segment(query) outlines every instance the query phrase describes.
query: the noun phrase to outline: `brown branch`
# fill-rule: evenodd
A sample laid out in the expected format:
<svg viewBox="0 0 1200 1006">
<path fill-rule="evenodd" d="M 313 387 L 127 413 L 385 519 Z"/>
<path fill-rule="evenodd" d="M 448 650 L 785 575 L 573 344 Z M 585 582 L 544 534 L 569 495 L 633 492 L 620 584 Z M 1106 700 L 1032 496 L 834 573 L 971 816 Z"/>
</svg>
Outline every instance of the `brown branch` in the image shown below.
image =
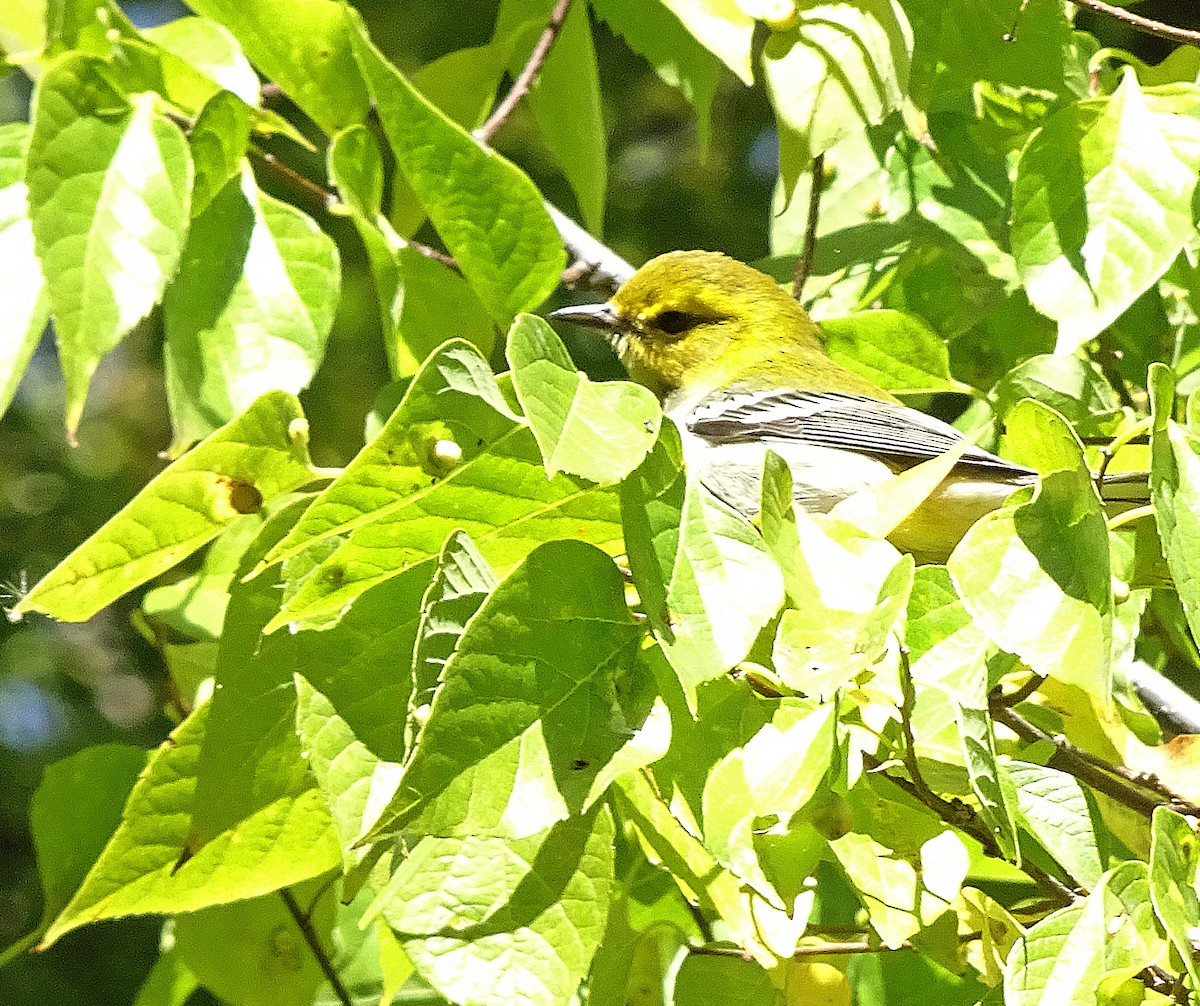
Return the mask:
<svg viewBox="0 0 1200 1006">
<path fill-rule="evenodd" d="M 884 762 L 870 752 L 863 752 L 862 756 L 866 767 L 879 772 L 893 783 L 933 811 L 941 820 L 965 833 L 981 845 L 985 854 L 991 858 L 1004 859 L 1003 855 L 989 829 L 970 806 L 957 800 L 952 803 L 926 791 L 931 799 L 927 801 L 909 780 L 882 771 Z M 1080 900 L 1081 896 L 1077 891 L 1025 859 L 1019 868 L 1050 895 L 1056 905 L 1070 905 Z"/>
<path fill-rule="evenodd" d="M 1148 18 L 1099 0 L 1071 0 L 1075 5 L 1112 17 L 1127 24 L 1136 31 L 1177 42 L 1193 44 L 1200 44 L 1200 31 L 1181 28 Z"/>
<path fill-rule="evenodd" d="M 1000 692 L 997 685 L 997 690 L 990 700 L 1007 707 L 1012 707 L 1029 698 L 1041 685 L 1045 681 L 1045 677 L 1036 673 L 1032 673 L 1027 681 L 1015 691 L 1008 693 Z"/>
<path fill-rule="evenodd" d="M 507 94 L 484 124 L 474 130 L 473 135 L 482 142 L 488 143 L 529 90 L 534 80 L 544 64 L 565 20 L 572 0 L 558 0 L 551 14 L 547 25 L 531 53 L 525 65 Z"/>
<path fill-rule="evenodd" d="M 795 267 L 792 295 L 797 302 L 801 301 L 804 286 L 813 266 L 819 216 L 819 210 L 824 178 L 824 152 L 814 156 L 811 167 L 811 182 L 808 211 L 803 246 Z"/>
<path fill-rule="evenodd" d="M 1063 737 L 1050 735 L 1013 710 L 994 700 L 989 704 L 993 721 L 1003 724 L 1027 742 L 1043 742 L 1051 744 L 1055 750 L 1048 762 L 1050 766 L 1067 772 L 1120 804 L 1149 818 L 1157 806 L 1166 805 L 1185 814 L 1200 816 L 1200 809 L 1168 789 L 1155 777 L 1131 772 L 1122 766 L 1112 764 L 1074 746 Z"/>
<path fill-rule="evenodd" d="M 288 887 L 280 888 L 278 893 L 303 936 L 339 1002 L 346 1006 L 353 1006 L 353 1001 L 348 991 L 341 981 L 312 924 L 308 914 L 302 911 Z"/>
</svg>

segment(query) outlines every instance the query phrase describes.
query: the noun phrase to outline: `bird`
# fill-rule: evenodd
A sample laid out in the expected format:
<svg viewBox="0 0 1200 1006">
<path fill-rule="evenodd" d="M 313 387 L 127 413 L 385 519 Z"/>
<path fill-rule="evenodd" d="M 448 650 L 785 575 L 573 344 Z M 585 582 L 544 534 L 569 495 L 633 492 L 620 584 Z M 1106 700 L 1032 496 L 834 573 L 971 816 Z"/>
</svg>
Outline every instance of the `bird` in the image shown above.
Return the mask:
<svg viewBox="0 0 1200 1006">
<path fill-rule="evenodd" d="M 859 491 L 876 487 L 898 473 L 957 448 L 963 453 L 948 476 L 888 537 L 895 546 L 923 563 L 942 563 L 976 520 L 1003 505 L 1015 490 L 1035 484 L 1038 473 L 965 441 L 961 430 L 906 405 L 862 375 L 838 364 L 827 355 L 818 327 L 806 310 L 768 275 L 719 252 L 692 250 L 666 253 L 650 260 L 625 281 L 608 302 L 560 308 L 549 317 L 599 330 L 612 345 L 630 378 L 653 391 L 682 433 L 685 463 L 710 493 L 752 520 L 760 510 L 762 469 L 768 449 L 782 456 L 791 470 L 795 503 L 809 512 L 825 512 Z M 1146 500 L 1146 476 L 1120 474 L 1106 481 L 1111 496 L 1130 506 Z"/>
</svg>

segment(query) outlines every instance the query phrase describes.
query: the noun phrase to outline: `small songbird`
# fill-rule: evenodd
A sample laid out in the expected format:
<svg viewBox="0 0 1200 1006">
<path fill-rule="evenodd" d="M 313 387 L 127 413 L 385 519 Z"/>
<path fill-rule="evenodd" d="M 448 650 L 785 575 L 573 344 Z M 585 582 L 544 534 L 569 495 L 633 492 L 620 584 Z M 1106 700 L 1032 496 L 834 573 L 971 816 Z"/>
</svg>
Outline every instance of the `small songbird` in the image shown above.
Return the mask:
<svg viewBox="0 0 1200 1006">
<path fill-rule="evenodd" d="M 632 379 L 653 390 L 683 434 L 686 462 L 713 494 L 750 518 L 759 512 L 764 458 L 768 448 L 785 458 L 792 473 L 796 503 L 810 511 L 825 512 L 850 495 L 962 444 L 961 431 L 905 405 L 867 379 L 830 360 L 809 314 L 769 276 L 720 253 L 684 250 L 659 256 L 641 267 L 607 303 L 563 308 L 550 316 L 604 331 Z M 894 544 L 924 562 L 943 562 L 970 526 L 983 515 L 999 507 L 1013 491 L 1036 481 L 1036 472 L 969 445 L 949 476 L 889 537 Z M 1105 483 L 1115 500 L 1145 502 L 1145 477 L 1117 476 Z"/>
</svg>

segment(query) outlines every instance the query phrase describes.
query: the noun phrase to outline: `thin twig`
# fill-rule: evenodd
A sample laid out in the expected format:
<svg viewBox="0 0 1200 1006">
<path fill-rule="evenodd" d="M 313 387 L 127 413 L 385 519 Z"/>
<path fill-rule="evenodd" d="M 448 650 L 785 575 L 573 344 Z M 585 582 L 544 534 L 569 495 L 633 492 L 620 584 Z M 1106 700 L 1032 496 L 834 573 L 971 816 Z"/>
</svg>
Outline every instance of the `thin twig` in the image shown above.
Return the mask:
<svg viewBox="0 0 1200 1006">
<path fill-rule="evenodd" d="M 1071 0 L 1077 6 L 1110 16 L 1127 24 L 1136 31 L 1162 38 L 1183 43 L 1200 44 L 1200 31 L 1181 28 L 1148 18 L 1099 0 Z"/>
<path fill-rule="evenodd" d="M 299 929 L 338 1000 L 345 1006 L 353 1006 L 353 1000 L 333 967 L 332 962 L 325 951 L 307 913 L 302 910 L 288 887 L 280 888 L 278 893 Z"/>
<path fill-rule="evenodd" d="M 988 857 L 1000 859 L 1004 858 L 990 830 L 971 807 L 957 800 L 953 804 L 927 791 L 928 801 L 908 779 L 881 772 L 887 779 L 932 810 L 941 820 L 959 829 L 979 843 Z M 1048 893 L 1057 905 L 1070 905 L 1080 900 L 1080 894 L 1064 883 L 1025 859 L 1020 869 Z M 882 770 L 884 762 L 869 752 L 862 753 L 865 766 L 875 771 Z"/>
<path fill-rule="evenodd" d="M 917 759 L 915 735 L 912 729 L 911 717 L 915 703 L 915 689 L 912 677 L 908 650 L 902 643 L 899 648 L 899 673 L 902 697 L 900 710 L 901 716 L 901 725 L 905 743 L 904 762 L 912 782 L 923 802 L 928 806 L 933 807 L 933 801 L 942 799 L 933 794 L 921 775 Z"/>
<path fill-rule="evenodd" d="M 997 690 L 993 695 L 992 700 L 1006 707 L 1012 707 L 1029 698 L 1041 685 L 1045 681 L 1045 677 L 1036 673 L 1032 673 L 1025 683 L 1011 693 L 1004 693 Z"/>
<path fill-rule="evenodd" d="M 473 135 L 482 142 L 488 143 L 529 90 L 534 80 L 544 64 L 565 20 L 571 0 L 558 0 L 551 14 L 547 25 L 531 53 L 525 65 L 507 94 L 484 124 L 474 130 Z"/>
<path fill-rule="evenodd" d="M 1122 766 L 1112 764 L 1074 746 L 1063 737 L 1050 735 L 1013 710 L 994 701 L 990 705 L 991 717 L 1028 742 L 1047 742 L 1056 749 L 1047 764 L 1065 771 L 1122 805 L 1149 818 L 1157 806 L 1167 805 L 1185 814 L 1200 816 L 1200 809 L 1165 787 L 1157 778 L 1132 772 Z"/>
<path fill-rule="evenodd" d="M 273 154 L 261 151 L 251 150 L 265 166 L 311 197 L 326 211 L 339 202 L 339 196 L 333 191 L 306 177 L 281 161 Z M 403 239 L 406 247 L 461 274 L 461 268 L 453 257 L 443 251 L 413 240 Z"/>
<path fill-rule="evenodd" d="M 335 193 L 303 175 L 278 159 L 274 154 L 250 148 L 249 153 L 257 155 L 264 165 L 321 204 L 322 208 L 327 210 L 339 200 Z"/>
<path fill-rule="evenodd" d="M 820 204 L 824 175 L 824 151 L 813 158 L 811 168 L 811 184 L 805 234 L 801 254 L 797 261 L 793 279 L 793 297 L 799 303 L 802 299 L 803 288 L 812 268 L 815 255 Z"/>
</svg>

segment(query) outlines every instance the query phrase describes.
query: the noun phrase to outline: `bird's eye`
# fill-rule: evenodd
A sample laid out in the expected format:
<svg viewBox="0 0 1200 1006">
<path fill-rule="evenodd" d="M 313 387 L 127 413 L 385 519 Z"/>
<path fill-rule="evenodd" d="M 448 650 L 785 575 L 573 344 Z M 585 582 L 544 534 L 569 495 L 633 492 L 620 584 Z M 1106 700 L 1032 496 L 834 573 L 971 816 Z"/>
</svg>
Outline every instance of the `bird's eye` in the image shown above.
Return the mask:
<svg viewBox="0 0 1200 1006">
<path fill-rule="evenodd" d="M 698 324 L 702 320 L 695 315 L 684 312 L 672 310 L 662 312 L 653 319 L 653 323 L 656 328 L 670 335 L 679 335 Z"/>
</svg>

